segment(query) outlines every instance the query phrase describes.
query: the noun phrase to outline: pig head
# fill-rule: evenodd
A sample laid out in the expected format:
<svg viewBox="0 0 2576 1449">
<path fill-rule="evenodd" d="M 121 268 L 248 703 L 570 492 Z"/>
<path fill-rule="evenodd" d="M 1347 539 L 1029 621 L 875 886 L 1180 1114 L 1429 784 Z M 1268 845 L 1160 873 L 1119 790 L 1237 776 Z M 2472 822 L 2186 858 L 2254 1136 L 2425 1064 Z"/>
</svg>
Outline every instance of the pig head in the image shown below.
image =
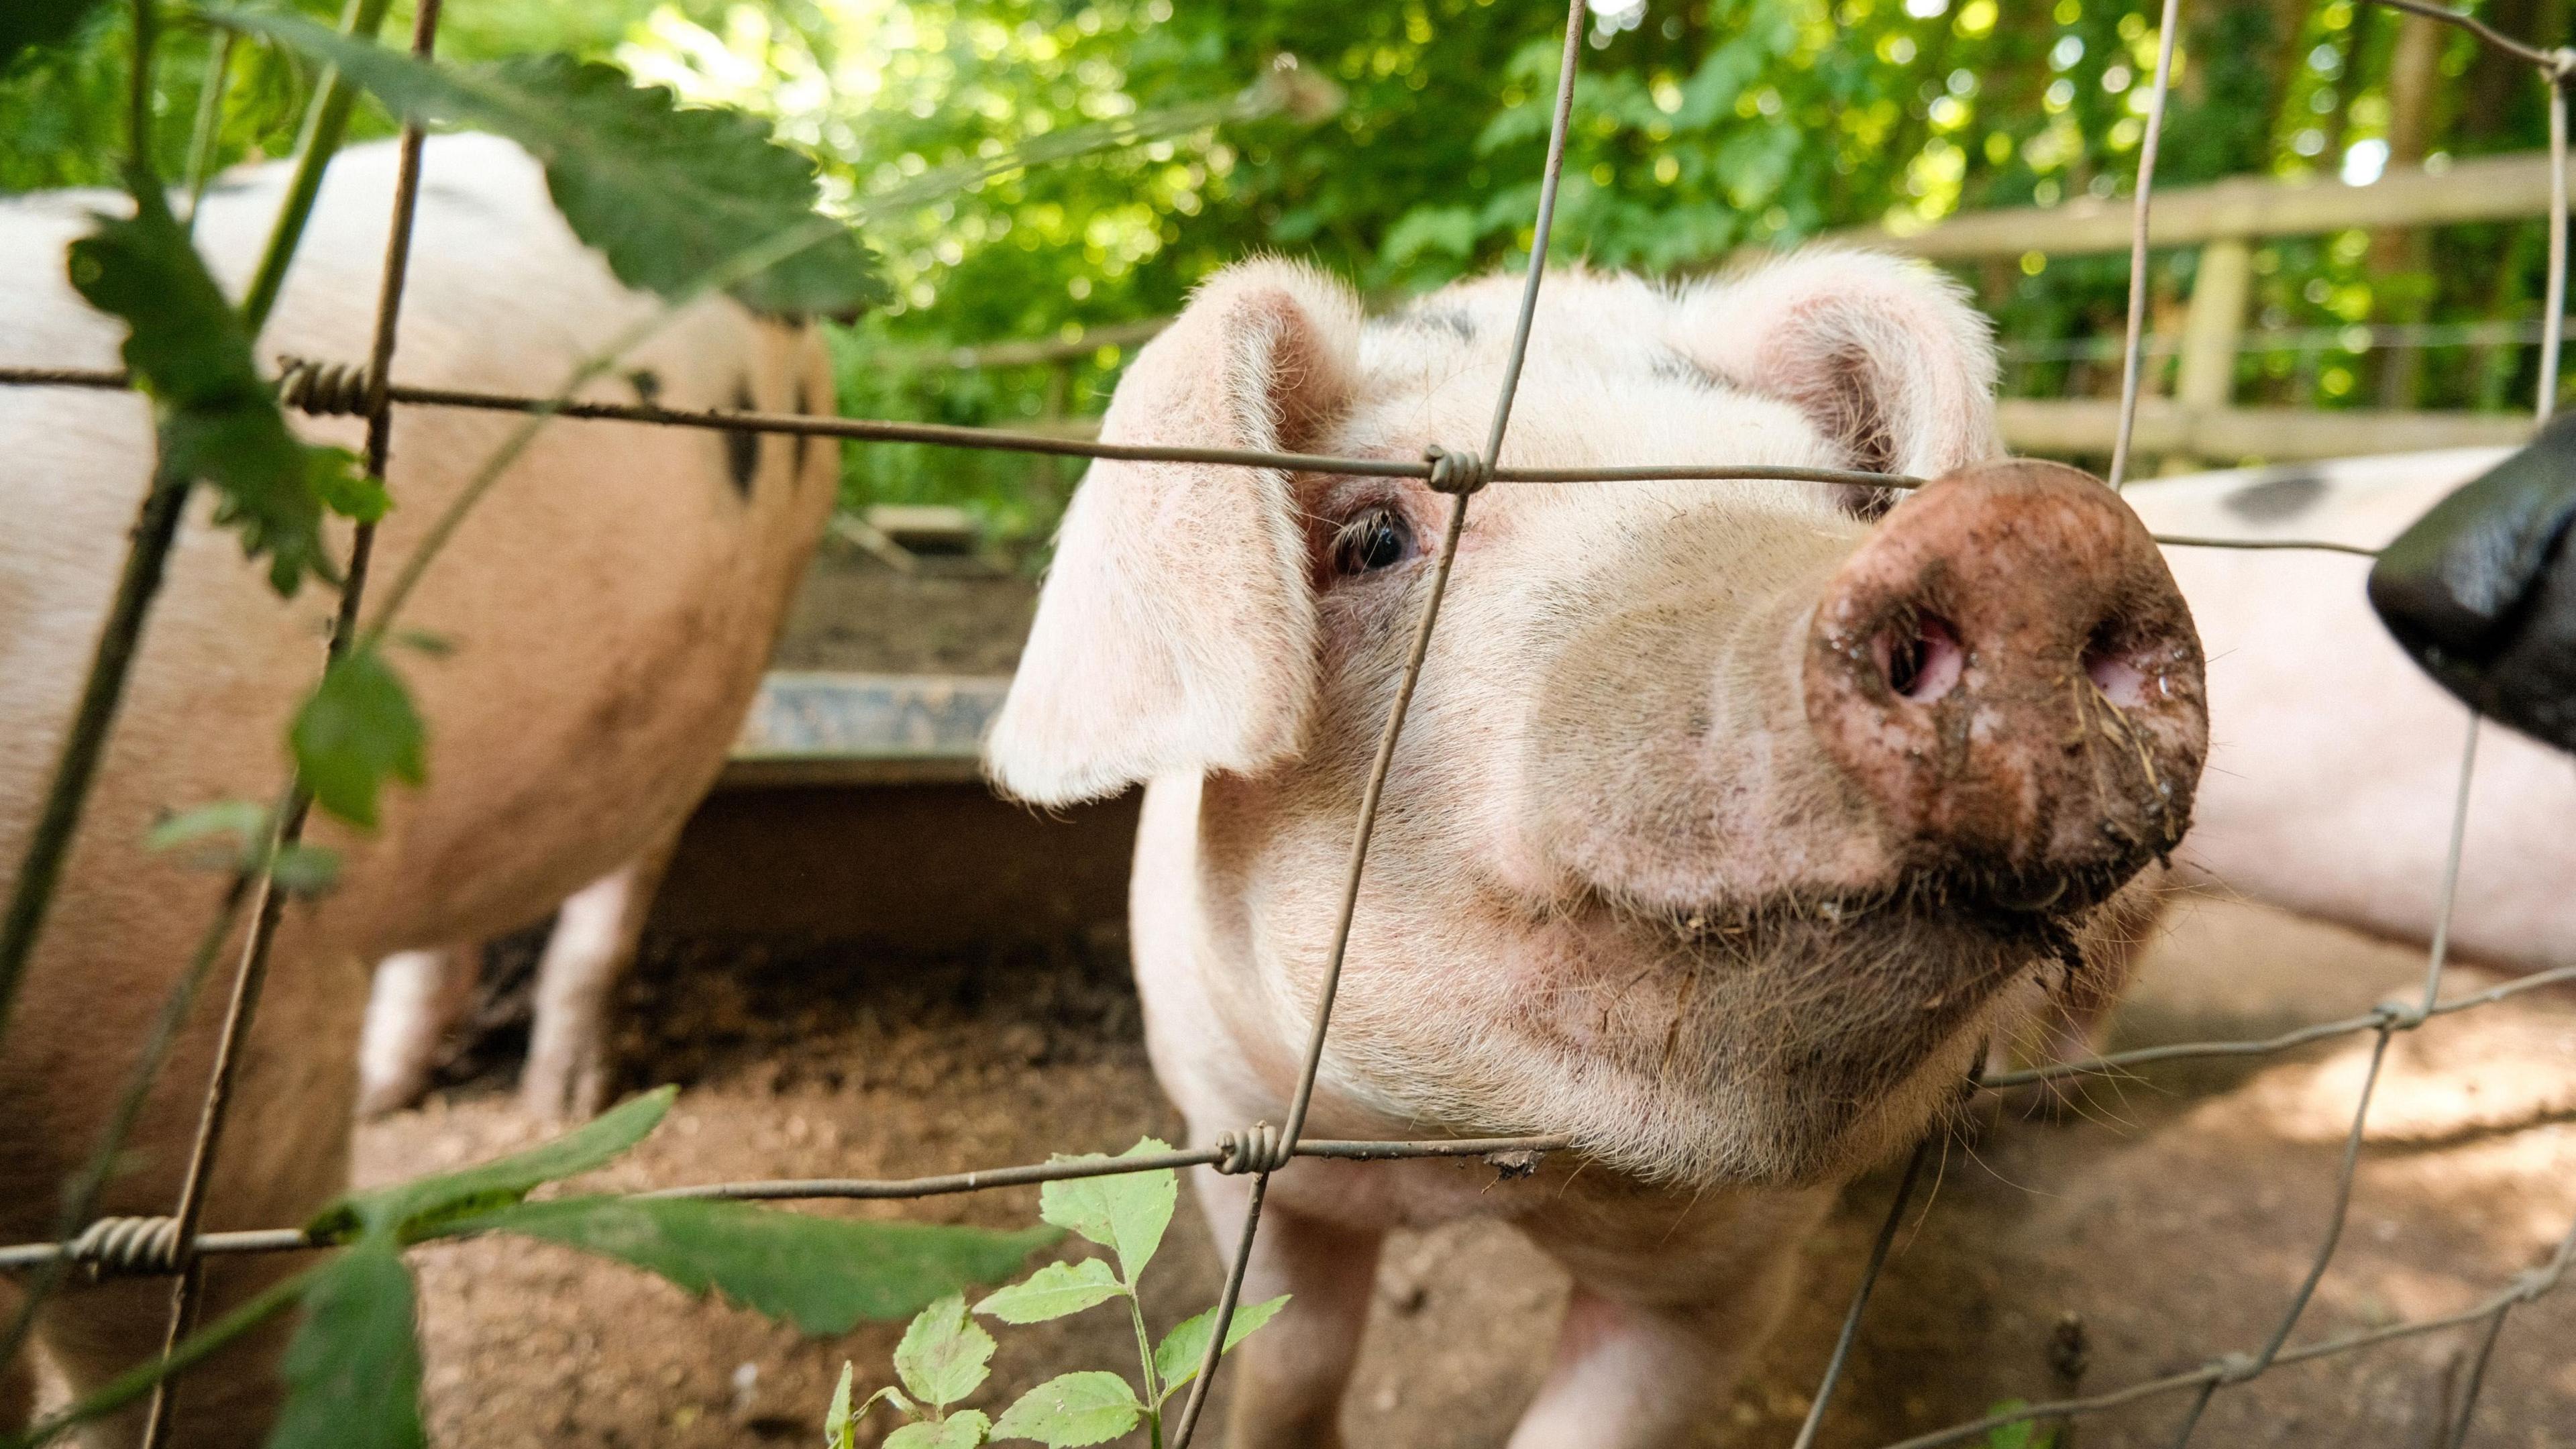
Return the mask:
<svg viewBox="0 0 2576 1449">
<path fill-rule="evenodd" d="M 1492 485 L 1472 499 L 1443 613 L 1388 777 L 1324 1060 L 1316 1121 L 1341 1131 L 1557 1132 L 1634 1179 L 1699 1185 L 1824 1182 L 1919 1131 L 1984 1041 L 2085 983 L 2081 936 L 2125 882 L 2181 838 L 2206 744 L 2200 653 L 2186 612 L 2147 533 L 2107 489 L 2072 468 L 1998 460 L 1984 325 L 1945 282 L 1889 258 L 1820 250 L 1731 282 L 1667 291 L 1621 275 L 1552 277 L 1543 290 L 1502 464 L 1560 467 L 1696 462 L 1865 469 L 1933 478 L 1911 494 L 1775 481 Z M 1152 781 L 1134 888 L 1136 946 L 1158 1071 L 1192 1117 L 1279 1112 L 1320 986 L 1360 793 L 1421 610 L 1449 501 L 1418 481 L 1105 461 L 1071 505 L 1027 654 L 988 751 L 997 782 L 1024 800 L 1064 805 Z M 1419 459 L 1428 445 L 1475 446 L 1498 391 L 1520 284 L 1501 277 L 1455 287 L 1373 323 L 1339 282 L 1268 260 L 1222 273 L 1135 362 L 1107 415 L 1106 438 Z"/>
</svg>

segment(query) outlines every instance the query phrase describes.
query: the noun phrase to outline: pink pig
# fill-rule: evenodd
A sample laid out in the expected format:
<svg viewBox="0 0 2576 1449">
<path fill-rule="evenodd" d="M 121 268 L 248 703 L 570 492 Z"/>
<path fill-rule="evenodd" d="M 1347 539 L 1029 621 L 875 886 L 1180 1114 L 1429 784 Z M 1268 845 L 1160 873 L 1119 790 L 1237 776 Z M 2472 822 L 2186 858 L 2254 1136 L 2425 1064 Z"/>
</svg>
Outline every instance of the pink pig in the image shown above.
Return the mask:
<svg viewBox="0 0 2576 1449">
<path fill-rule="evenodd" d="M 1908 497 L 1779 481 L 1491 486 L 1473 499 L 1442 619 L 1388 781 L 1307 1134 L 1324 1138 L 1569 1133 L 1577 1147 L 1515 1189 L 1458 1164 L 1293 1162 L 1274 1178 L 1244 1292 L 1296 1301 L 1241 1352 L 1236 1444 L 1332 1444 L 1384 1232 L 1470 1214 L 1505 1216 L 1571 1270 L 1577 1287 L 1552 1370 L 1512 1442 L 1524 1449 L 1669 1443 L 1710 1419 L 1791 1292 L 1797 1243 L 1852 1174 L 1914 1140 L 1952 1104 L 1984 1046 L 2114 992 L 2155 903 L 2137 875 L 2181 839 L 2206 746 L 2201 654 L 2186 609 L 2146 531 L 2108 489 L 2071 468 L 1997 460 L 1986 328 L 1949 285 L 1891 259 L 1818 251 L 1731 282 L 1664 291 L 1631 277 L 1572 275 L 1546 284 L 1502 463 L 1556 466 L 1691 462 L 1850 467 L 1939 477 Z M 1198 1140 L 1283 1116 L 1325 965 L 1359 796 L 1421 606 L 1448 501 L 1417 482 L 1200 466 L 1099 463 L 1071 506 L 1024 663 L 987 747 L 994 778 L 1018 798 L 1056 806 L 1148 784 L 1130 901 L 1152 1061 Z M 1481 439 L 1503 367 L 1519 283 L 1488 278 L 1367 323 L 1347 287 L 1271 260 L 1226 271 L 1135 361 L 1107 415 L 1107 439 L 1403 457 Z M 1239 1232 L 1247 1180 L 1203 1174 L 1199 1195 L 1228 1250 Z"/>
</svg>

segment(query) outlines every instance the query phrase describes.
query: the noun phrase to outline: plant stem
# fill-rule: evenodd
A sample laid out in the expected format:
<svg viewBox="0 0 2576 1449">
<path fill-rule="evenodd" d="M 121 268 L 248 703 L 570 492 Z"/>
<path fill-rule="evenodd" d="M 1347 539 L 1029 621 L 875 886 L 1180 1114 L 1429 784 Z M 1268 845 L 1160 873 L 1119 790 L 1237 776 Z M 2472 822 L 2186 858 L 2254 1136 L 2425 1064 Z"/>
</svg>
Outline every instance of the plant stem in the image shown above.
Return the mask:
<svg viewBox="0 0 2576 1449">
<path fill-rule="evenodd" d="M 308 107 L 299 146 L 299 160 L 277 220 L 240 306 L 247 329 L 255 338 L 275 304 L 316 198 L 327 166 L 340 145 L 359 91 L 334 69 L 327 72 Z M 380 29 L 391 0 L 351 0 L 341 29 L 354 38 L 372 41 Z"/>
<path fill-rule="evenodd" d="M 182 220 L 184 234 L 192 235 L 194 223 L 213 170 L 213 157 L 220 140 L 223 103 L 236 32 L 225 28 L 216 30 L 198 103 L 183 181 L 189 197 L 188 213 Z"/>
<path fill-rule="evenodd" d="M 277 1283 L 159 1359 L 129 1370 L 85 1399 L 1 1442 L 0 1449 L 35 1449 L 74 1428 L 133 1404 L 165 1379 L 185 1371 L 295 1301 L 319 1267 L 307 1269 Z"/>
</svg>

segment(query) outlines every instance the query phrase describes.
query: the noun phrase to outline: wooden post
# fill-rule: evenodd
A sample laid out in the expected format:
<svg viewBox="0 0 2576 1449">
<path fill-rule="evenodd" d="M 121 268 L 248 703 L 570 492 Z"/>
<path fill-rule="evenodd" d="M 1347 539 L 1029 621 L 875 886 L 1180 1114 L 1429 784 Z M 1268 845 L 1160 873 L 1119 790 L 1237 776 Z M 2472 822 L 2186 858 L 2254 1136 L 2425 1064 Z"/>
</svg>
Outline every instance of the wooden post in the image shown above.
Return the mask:
<svg viewBox="0 0 2576 1449">
<path fill-rule="evenodd" d="M 2203 413 L 2226 409 L 2232 401 L 2235 364 L 2251 288 L 2252 252 L 2244 238 L 2225 237 L 2211 240 L 2200 249 L 2195 280 L 2187 310 L 2176 391 L 2177 401 L 2186 412 Z M 2190 472 L 2199 466 L 2197 459 L 2174 455 L 2164 460 L 2163 473 Z"/>
<path fill-rule="evenodd" d="M 1028 501 L 1033 515 L 1040 518 L 1050 517 L 1062 504 L 1066 486 L 1061 458 L 1049 453 L 1032 457 L 1028 485 Z M 1055 361 L 1049 369 L 1040 417 L 1042 429 L 1050 430 L 1067 416 L 1071 388 L 1078 359 L 1068 356 Z"/>
</svg>

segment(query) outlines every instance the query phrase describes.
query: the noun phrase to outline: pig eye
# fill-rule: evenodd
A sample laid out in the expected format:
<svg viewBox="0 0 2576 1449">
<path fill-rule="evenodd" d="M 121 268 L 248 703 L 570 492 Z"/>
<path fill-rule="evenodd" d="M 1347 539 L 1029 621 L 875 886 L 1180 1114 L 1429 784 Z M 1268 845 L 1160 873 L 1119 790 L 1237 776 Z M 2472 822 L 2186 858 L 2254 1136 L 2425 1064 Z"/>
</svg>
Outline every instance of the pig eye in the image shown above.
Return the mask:
<svg viewBox="0 0 2576 1449">
<path fill-rule="evenodd" d="M 1383 506 L 1367 509 L 1340 525 L 1332 542 L 1332 558 L 1336 573 L 1358 574 L 1386 568 L 1404 560 L 1412 551 L 1414 536 L 1410 525 L 1397 510 Z"/>
</svg>

